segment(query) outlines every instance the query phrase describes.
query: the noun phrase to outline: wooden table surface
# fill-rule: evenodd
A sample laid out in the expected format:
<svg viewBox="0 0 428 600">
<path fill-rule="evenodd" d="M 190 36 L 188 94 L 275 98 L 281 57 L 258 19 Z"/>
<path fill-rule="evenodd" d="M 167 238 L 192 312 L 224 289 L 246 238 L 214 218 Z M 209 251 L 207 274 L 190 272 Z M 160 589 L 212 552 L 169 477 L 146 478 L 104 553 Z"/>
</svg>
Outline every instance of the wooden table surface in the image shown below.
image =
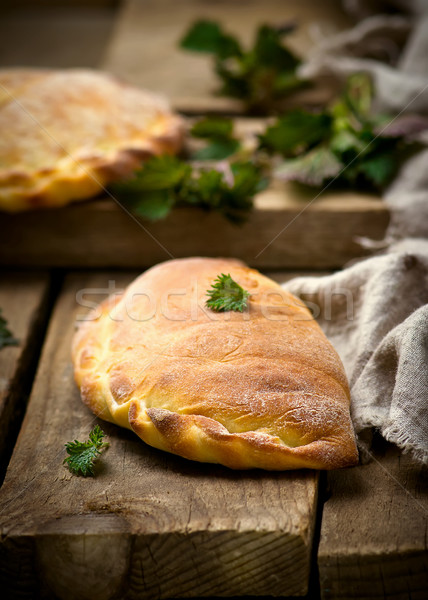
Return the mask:
<svg viewBox="0 0 428 600">
<path fill-rule="evenodd" d="M 73 439 L 85 439 L 97 420 L 81 402 L 73 378 L 69 346 L 76 322 L 88 310 L 78 302 L 79 291 L 85 290 L 85 303 L 102 300 L 113 285 L 120 290 L 134 278 L 136 272 L 62 272 L 46 273 L 6 272 L 0 277 L 0 304 L 11 329 L 19 338 L 21 345 L 0 350 L 0 381 L 1 465 L 10 464 L 0 494 L 0 584 L 7 598 L 27 598 L 92 599 L 239 596 L 264 596 L 355 599 L 425 599 L 428 587 L 427 521 L 428 491 L 426 472 L 388 445 L 378 443 L 370 463 L 326 474 L 308 470 L 280 473 L 231 471 L 221 466 L 197 464 L 148 447 L 132 433 L 111 424 L 99 422 L 109 437 L 110 449 L 102 456 L 95 479 L 72 476 L 63 465 L 65 443 Z M 280 282 L 295 275 L 283 271 L 270 274 Z"/>
<path fill-rule="evenodd" d="M 369 462 L 354 468 L 327 473 L 300 471 L 286 473 L 234 472 L 222 467 L 192 463 L 146 446 L 132 433 L 102 422 L 111 446 L 101 459 L 95 479 L 74 478 L 63 465 L 65 443 L 75 438 L 84 439 L 96 421 L 81 402 L 72 376 L 70 341 L 76 321 L 85 309 L 76 301 L 83 288 L 97 302 L 113 284 L 123 288 L 142 269 L 167 258 L 196 254 L 238 256 L 282 282 L 304 270 L 336 269 L 365 253 L 357 237 L 382 239 L 390 216 L 381 200 L 361 194 L 326 194 L 312 203 L 287 186 L 271 188 L 256 198 L 256 208 L 247 224 L 238 230 L 214 215 L 179 209 L 160 224 L 137 223 L 107 198 L 79 204 L 57 211 L 1 216 L 0 257 L 0 306 L 20 346 L 0 349 L 0 478 L 6 477 L 0 491 L 0 588 L 4 598 L 27 598 L 97 600 L 272 596 L 312 600 L 359 599 L 423 600 L 428 598 L 428 473 L 378 439 Z M 110 8 L 88 13 L 75 12 L 11 13 L 0 25 L 4 61 L 50 67 L 81 66 L 104 67 L 139 85 L 168 93 L 174 107 L 188 114 L 211 112 L 242 113 L 241 105 L 211 95 L 214 83 L 205 59 L 176 51 L 176 40 L 194 17 L 220 17 L 229 28 L 247 39 L 256 22 L 299 19 L 301 26 L 290 42 L 304 56 L 320 29 L 327 35 L 351 25 L 337 1 L 233 0 L 226 3 L 191 0 L 125 0 L 115 11 Z M 326 98 L 326 90 L 317 87 L 313 94 L 294 98 L 292 102 L 315 106 Z M 74 40 L 81 34 L 81 51 Z"/>
</svg>

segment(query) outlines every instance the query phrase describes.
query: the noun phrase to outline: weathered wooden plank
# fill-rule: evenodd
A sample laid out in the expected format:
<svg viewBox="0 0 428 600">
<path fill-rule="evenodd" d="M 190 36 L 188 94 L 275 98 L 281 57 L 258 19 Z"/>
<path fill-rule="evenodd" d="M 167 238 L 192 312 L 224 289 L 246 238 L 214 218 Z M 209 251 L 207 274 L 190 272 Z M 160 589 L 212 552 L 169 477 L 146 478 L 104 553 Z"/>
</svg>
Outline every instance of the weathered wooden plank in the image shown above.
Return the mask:
<svg viewBox="0 0 428 600">
<path fill-rule="evenodd" d="M 328 474 L 331 496 L 324 506 L 318 558 L 322 598 L 326 600 L 380 600 L 425 600 L 428 594 L 428 555 L 427 540 L 428 518 L 428 482 L 426 470 L 417 466 L 406 456 L 401 456 L 394 447 L 388 446 L 373 454 L 374 458 L 369 464 Z"/>
<path fill-rule="evenodd" d="M 196 208 L 182 208 L 174 210 L 166 219 L 153 223 L 133 218 L 111 200 L 91 201 L 57 209 L 2 216 L 2 234 L 0 238 L 0 264 L 21 266 L 102 267 L 143 268 L 167 259 L 197 255 L 237 257 L 258 268 L 292 268 L 325 269 L 342 267 L 347 261 L 368 253 L 354 240 L 358 235 L 382 240 L 389 220 L 389 214 L 384 203 L 377 198 L 356 193 L 326 193 L 312 203 L 308 202 L 315 196 L 304 197 L 289 186 L 277 187 L 261 193 L 256 200 L 256 207 L 245 224 L 239 227 L 230 223 L 218 214 L 208 213 Z"/>
<path fill-rule="evenodd" d="M 314 29 L 320 30 L 327 34 L 351 26 L 350 20 L 341 9 L 340 4 L 332 0 L 321 2 L 314 0 L 303 0 L 291 3 L 280 0 L 233 0 L 229 2 L 201 2 L 197 0 L 182 0 L 178 2 L 171 0 L 126 0 L 122 6 L 115 31 L 102 66 L 136 85 L 161 92 L 168 96 L 174 108 L 189 113 L 215 111 L 234 113 L 243 112 L 242 104 L 231 99 L 214 96 L 213 91 L 219 86 L 213 71 L 210 57 L 182 51 L 178 47 L 178 42 L 191 23 L 198 18 L 208 18 L 218 20 L 231 32 L 239 36 L 245 44 L 250 43 L 256 27 L 262 23 L 280 24 L 291 21 L 295 22 L 300 26 L 289 38 L 290 47 L 304 57 L 313 43 Z M 318 87 L 290 98 L 290 105 L 324 103 L 328 98 L 332 90 Z"/>
<path fill-rule="evenodd" d="M 5 6 L 9 8 L 28 8 L 35 9 L 48 7 L 53 8 L 58 8 L 59 5 L 64 6 L 72 6 L 74 7 L 79 6 L 85 9 L 96 7 L 115 7 L 119 4 L 120 0 L 61 0 L 61 4 L 56 0 L 4 0 Z"/>
<path fill-rule="evenodd" d="M 0 24 L 1 51 L 0 64 L 3 68 L 19 67 L 72 68 L 78 67 L 98 68 L 102 60 L 113 31 L 115 19 L 114 3 L 103 0 L 37 0 L 37 7 L 35 0 L 1 0 L 0 4 L 2 9 Z"/>
<path fill-rule="evenodd" d="M 16 346 L 7 346 L 0 350 L 0 484 L 3 479 L 6 468 L 24 411 L 36 365 L 44 328 L 48 301 L 49 281 L 48 275 L 23 272 L 0 272 L 0 307 L 2 311 L 2 316 L 8 321 L 8 327 L 20 344 Z"/>
<path fill-rule="evenodd" d="M 102 299 L 106 292 L 123 286 L 131 279 L 130 275 L 106 275 L 70 277 L 55 309 L 23 426 L 0 496 L 0 570 L 1 588 L 12 597 L 31 598 L 42 588 L 46 598 L 92 600 L 125 597 L 130 599 L 253 595 L 304 595 L 307 587 L 316 502 L 318 474 L 312 471 L 278 473 L 256 472 L 235 472 L 219 466 L 198 464 L 155 450 L 144 444 L 132 433 L 107 423 L 100 423 L 110 437 L 110 447 L 102 459 L 94 479 L 74 477 L 62 465 L 65 442 L 75 438 L 83 439 L 97 420 L 81 403 L 73 381 L 70 357 L 70 343 L 76 317 L 84 313 L 83 306 L 76 306 L 76 297 Z"/>
</svg>

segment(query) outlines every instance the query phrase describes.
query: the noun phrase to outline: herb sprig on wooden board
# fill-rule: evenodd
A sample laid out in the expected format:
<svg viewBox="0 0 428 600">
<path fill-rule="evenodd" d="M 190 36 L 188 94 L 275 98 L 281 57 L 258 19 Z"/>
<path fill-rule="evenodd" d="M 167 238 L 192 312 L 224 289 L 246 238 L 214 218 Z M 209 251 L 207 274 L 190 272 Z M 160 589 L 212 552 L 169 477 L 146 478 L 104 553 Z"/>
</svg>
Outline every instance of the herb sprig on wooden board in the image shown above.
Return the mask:
<svg viewBox="0 0 428 600">
<path fill-rule="evenodd" d="M 2 310 L 0 307 L 0 349 L 7 346 L 15 346 L 19 344 L 19 341 L 13 336 L 12 332 L 8 329 L 8 325 L 6 319 L 2 315 Z"/>
<path fill-rule="evenodd" d="M 391 181 L 403 159 L 418 146 L 412 137 L 417 129 L 414 120 L 404 117 L 394 119 L 387 125 L 391 119 L 384 115 L 374 116 L 371 111 L 373 91 L 370 78 L 363 74 L 356 74 L 349 78 L 344 92 L 340 100 L 330 108 L 314 113 L 299 109 L 291 111 L 280 118 L 260 136 L 260 149 L 272 153 L 281 154 L 286 160 L 276 168 L 274 173 L 277 178 L 284 180 L 293 180 L 312 186 L 322 186 L 333 180 L 340 186 L 352 186 L 381 190 Z M 428 127 L 428 119 L 424 124 L 418 119 L 419 130 Z"/>
<path fill-rule="evenodd" d="M 107 448 L 109 444 L 103 441 L 105 434 L 97 424 L 90 433 L 89 438 L 86 442 L 79 442 L 77 439 L 64 445 L 69 456 L 65 458 L 63 462 L 67 465 L 71 473 L 77 475 L 81 475 L 85 477 L 94 475 L 94 463 L 101 453 L 103 449 Z"/>
<path fill-rule="evenodd" d="M 261 25 L 258 29 L 251 49 L 245 50 L 236 37 L 225 32 L 218 22 L 207 20 L 199 20 L 193 24 L 181 40 L 180 44 L 183 49 L 195 52 L 211 54 L 214 59 L 215 72 L 222 82 L 218 94 L 243 100 L 250 111 L 262 113 L 274 109 L 278 100 L 307 83 L 297 76 L 296 70 L 301 62 L 294 53 L 284 45 L 283 40 L 294 28 L 293 26 L 274 27 L 269 25 Z"/>
<path fill-rule="evenodd" d="M 241 140 L 235 136 L 233 120 L 218 116 L 202 118 L 192 125 L 190 133 L 202 146 L 190 153 L 190 161 L 170 156 L 152 157 L 130 179 L 111 185 L 112 194 L 138 215 L 154 221 L 166 217 L 175 206 L 195 206 L 205 210 L 218 212 L 234 223 L 243 223 L 253 206 L 253 196 L 267 187 L 271 174 L 278 179 L 295 181 L 318 188 L 334 182 L 337 187 L 351 187 L 381 191 L 392 180 L 399 166 L 410 153 L 420 146 L 413 137 L 428 127 L 428 119 L 413 115 L 404 115 L 392 120 L 384 115 L 372 115 L 372 85 L 370 79 L 362 73 L 349 77 L 344 93 L 334 105 L 317 112 L 298 109 L 286 113 L 260 135 L 258 145 L 251 140 Z"/>
<path fill-rule="evenodd" d="M 153 220 L 164 218 L 176 206 L 196 206 L 206 210 L 212 210 L 218 212 L 234 223 L 241 223 L 247 216 L 253 205 L 253 196 L 264 188 L 267 182 L 258 166 L 249 161 L 221 162 L 214 166 L 194 165 L 175 157 L 165 155 L 149 159 L 131 179 L 114 185 L 111 189 L 114 195 L 138 215 Z"/>
<path fill-rule="evenodd" d="M 221 273 L 214 281 L 211 288 L 207 292 L 208 299 L 206 303 L 207 307 L 216 312 L 233 311 L 243 312 L 247 307 L 250 293 L 244 289 L 228 274 Z"/>
</svg>

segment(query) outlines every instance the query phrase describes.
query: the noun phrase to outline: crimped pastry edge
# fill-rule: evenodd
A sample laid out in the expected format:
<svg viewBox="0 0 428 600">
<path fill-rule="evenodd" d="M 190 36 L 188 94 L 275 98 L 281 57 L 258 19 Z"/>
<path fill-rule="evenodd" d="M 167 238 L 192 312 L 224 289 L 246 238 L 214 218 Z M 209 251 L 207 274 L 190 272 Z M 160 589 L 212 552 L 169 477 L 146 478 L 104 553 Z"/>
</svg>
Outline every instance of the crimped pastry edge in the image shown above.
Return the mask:
<svg viewBox="0 0 428 600">
<path fill-rule="evenodd" d="M 91 199 L 102 192 L 108 184 L 130 175 L 141 166 L 142 161 L 154 155 L 177 153 L 183 145 L 185 127 L 183 119 L 172 111 L 165 111 L 165 133 L 127 142 L 124 140 L 123 145 L 101 157 L 95 153 L 80 159 L 69 156 L 69 168 L 58 169 L 51 165 L 33 170 L 30 175 L 25 169 L 11 171 L 8 177 L 0 176 L 0 210 L 12 213 L 34 209 L 59 207 L 79 201 Z M 10 68 L 3 71 L 23 77 L 21 88 L 25 89 L 38 79 L 58 71 L 54 69 L 36 69 Z M 94 71 L 98 76 L 102 75 L 124 88 L 138 89 L 112 74 L 100 71 Z M 89 69 L 69 69 L 70 72 L 89 72 Z M 30 76 L 30 83 L 26 83 L 25 76 Z M 28 181 L 32 181 L 33 185 L 27 187 Z M 0 106 L 7 101 L 3 98 Z M 149 95 L 157 95 L 149 91 Z"/>
</svg>

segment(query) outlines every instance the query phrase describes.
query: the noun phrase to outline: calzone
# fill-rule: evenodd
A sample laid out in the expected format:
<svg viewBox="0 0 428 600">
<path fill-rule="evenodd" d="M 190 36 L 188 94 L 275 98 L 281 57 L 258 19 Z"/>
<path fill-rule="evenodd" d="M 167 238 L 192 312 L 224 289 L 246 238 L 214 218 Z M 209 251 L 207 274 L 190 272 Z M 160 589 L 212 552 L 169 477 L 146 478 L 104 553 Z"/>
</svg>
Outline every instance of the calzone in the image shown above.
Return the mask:
<svg viewBox="0 0 428 600">
<path fill-rule="evenodd" d="M 149 156 L 179 151 L 185 128 L 182 119 L 171 111 L 165 99 L 155 94 L 132 87 L 105 73 L 87 69 L 52 70 L 11 68 L 0 70 L 0 210 L 12 212 L 65 205 L 72 201 L 90 198 L 105 190 L 106 185 L 131 175 Z"/>
<path fill-rule="evenodd" d="M 350 393 L 343 367 L 337 354 L 306 307 L 272 280 L 236 260 L 201 258 L 190 258 L 165 262 L 152 268 L 140 276 L 121 294 L 109 297 L 92 313 L 75 334 L 72 350 L 76 380 L 83 400 L 98 417 L 133 430 L 148 445 L 197 461 L 221 464 L 234 469 L 259 468 L 273 470 L 304 468 L 329 469 L 354 465 L 358 457 L 350 415 Z M 216 312 L 206 307 L 207 292 L 220 273 L 228 274 L 250 294 L 247 308 L 242 312 Z"/>
</svg>

